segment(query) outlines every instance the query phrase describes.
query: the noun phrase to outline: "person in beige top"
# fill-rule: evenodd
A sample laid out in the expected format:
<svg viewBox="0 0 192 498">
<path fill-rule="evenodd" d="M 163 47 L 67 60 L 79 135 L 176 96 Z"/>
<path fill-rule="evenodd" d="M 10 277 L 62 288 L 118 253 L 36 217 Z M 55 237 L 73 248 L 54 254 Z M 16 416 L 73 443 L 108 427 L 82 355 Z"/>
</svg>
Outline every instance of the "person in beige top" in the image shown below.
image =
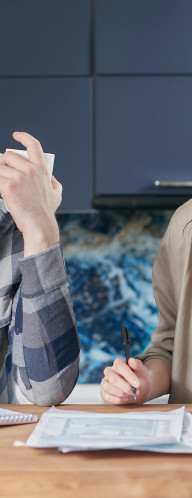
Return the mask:
<svg viewBox="0 0 192 498">
<path fill-rule="evenodd" d="M 123 359 L 116 359 L 111 367 L 106 367 L 104 371 L 104 377 L 101 382 L 100 392 L 103 399 L 112 404 L 141 403 L 169 393 L 169 403 L 192 403 L 192 397 L 192 239 L 192 199 L 176 210 L 171 220 L 164 236 L 159 246 L 153 267 L 152 277 L 154 294 L 159 313 L 159 323 L 152 335 L 151 341 L 152 345 L 142 354 L 134 358 L 130 358 L 127 365 Z M 136 387 L 136 401 L 131 390 L 131 386 Z"/>
</svg>

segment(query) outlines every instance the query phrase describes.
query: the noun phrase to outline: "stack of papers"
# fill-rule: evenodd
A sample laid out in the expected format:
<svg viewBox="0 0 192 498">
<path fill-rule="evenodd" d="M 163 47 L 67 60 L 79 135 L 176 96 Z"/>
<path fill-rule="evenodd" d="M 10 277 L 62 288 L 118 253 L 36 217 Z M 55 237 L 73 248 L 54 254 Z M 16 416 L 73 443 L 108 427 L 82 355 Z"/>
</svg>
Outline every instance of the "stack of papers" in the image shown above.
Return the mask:
<svg viewBox="0 0 192 498">
<path fill-rule="evenodd" d="M 192 453 L 192 415 L 186 411 L 184 406 L 175 410 L 164 412 L 156 411 L 152 411 L 116 413 L 100 413 L 63 410 L 52 407 L 42 415 L 36 427 L 28 439 L 26 445 L 27 446 L 38 448 L 48 448 L 56 447 L 62 452 L 112 449 L 139 450 L 172 453 Z M 21 444 L 17 442 L 14 444 Z"/>
</svg>

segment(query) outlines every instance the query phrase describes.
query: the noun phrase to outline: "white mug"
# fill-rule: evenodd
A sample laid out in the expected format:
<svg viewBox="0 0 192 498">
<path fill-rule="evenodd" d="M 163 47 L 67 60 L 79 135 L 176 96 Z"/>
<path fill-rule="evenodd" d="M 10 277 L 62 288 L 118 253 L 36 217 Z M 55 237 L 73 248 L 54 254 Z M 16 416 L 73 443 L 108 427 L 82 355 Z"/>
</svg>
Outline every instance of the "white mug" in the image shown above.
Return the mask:
<svg viewBox="0 0 192 498">
<path fill-rule="evenodd" d="M 55 156 L 54 154 L 44 153 L 43 152 L 44 156 L 45 162 L 47 170 L 47 172 L 51 180 L 51 178 L 53 170 Z M 6 149 L 6 151 L 11 151 L 16 153 L 28 159 L 29 159 L 29 157 L 27 151 L 14 149 Z"/>
<path fill-rule="evenodd" d="M 48 173 L 50 180 L 52 175 L 53 169 L 55 156 L 54 154 L 44 153 L 43 152 L 45 161 L 47 172 Z M 16 153 L 28 159 L 29 159 L 29 157 L 27 151 L 15 149 L 6 149 L 6 151 L 11 151 Z M 4 200 L 4 203 L 7 210 L 8 211 L 7 205 L 6 204 Z M 2 155 L 1 153 L 0 155 Z"/>
</svg>

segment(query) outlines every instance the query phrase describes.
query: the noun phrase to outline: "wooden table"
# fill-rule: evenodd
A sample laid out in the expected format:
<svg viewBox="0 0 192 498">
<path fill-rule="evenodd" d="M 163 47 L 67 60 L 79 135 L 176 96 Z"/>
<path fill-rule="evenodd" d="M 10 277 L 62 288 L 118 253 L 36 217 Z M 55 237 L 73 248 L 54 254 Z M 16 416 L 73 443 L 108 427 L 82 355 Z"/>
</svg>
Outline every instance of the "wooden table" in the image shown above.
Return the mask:
<svg viewBox="0 0 192 498">
<path fill-rule="evenodd" d="M 192 498 L 192 455 L 159 454 L 146 452 L 118 450 L 62 454 L 56 449 L 36 449 L 24 447 L 13 447 L 14 440 L 26 441 L 36 424 L 27 424 L 4 427 L 0 427 L 0 498 L 32 498 L 36 497 L 57 498 L 61 497 L 68 498 Z M 101 405 L 64 405 L 58 408 L 65 410 L 80 410 L 100 412 L 118 412 L 147 410 L 158 410 L 165 411 L 176 408 L 182 405 L 159 405 L 127 406 L 117 407 L 103 404 Z M 32 405 L 1 405 L 2 407 L 25 412 L 32 412 L 39 416 L 48 408 Z M 192 413 L 192 405 L 186 405 L 186 409 Z"/>
</svg>

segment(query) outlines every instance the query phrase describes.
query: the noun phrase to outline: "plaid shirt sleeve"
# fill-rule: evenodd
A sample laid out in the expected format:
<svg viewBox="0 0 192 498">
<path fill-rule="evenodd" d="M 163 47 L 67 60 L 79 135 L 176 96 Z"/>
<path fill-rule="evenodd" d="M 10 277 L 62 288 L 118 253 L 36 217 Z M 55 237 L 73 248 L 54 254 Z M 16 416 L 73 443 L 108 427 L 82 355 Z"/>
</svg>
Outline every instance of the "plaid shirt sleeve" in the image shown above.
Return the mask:
<svg viewBox="0 0 192 498">
<path fill-rule="evenodd" d="M 22 277 L 22 282 L 15 298 L 16 302 L 13 305 L 13 326 L 12 353 L 13 373 L 22 393 L 33 403 L 47 406 L 63 402 L 70 394 L 77 380 L 79 365 L 79 342 L 72 305 L 70 298 L 66 272 L 60 243 L 42 252 L 26 258 L 19 259 L 19 266 Z"/>
</svg>

